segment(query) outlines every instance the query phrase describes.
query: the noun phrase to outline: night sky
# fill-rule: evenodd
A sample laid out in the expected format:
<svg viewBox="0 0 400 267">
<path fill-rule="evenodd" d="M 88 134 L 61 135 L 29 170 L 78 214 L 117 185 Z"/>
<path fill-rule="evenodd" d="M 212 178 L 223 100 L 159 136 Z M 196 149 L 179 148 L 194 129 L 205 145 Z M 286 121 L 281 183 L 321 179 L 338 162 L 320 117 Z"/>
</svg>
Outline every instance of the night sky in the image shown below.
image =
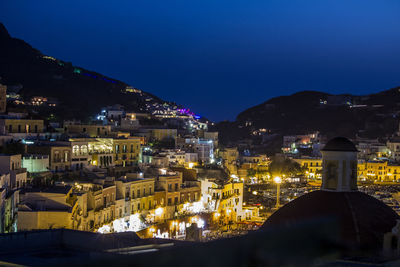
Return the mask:
<svg viewBox="0 0 400 267">
<path fill-rule="evenodd" d="M 379 0 L 373 1 L 330 0 L 300 1 L 268 0 L 257 1 L 211 0 L 154 1 L 150 0 L 132 1 L 81 1 L 35 1 L 1 0 L 0 5 L 0 21 L 4 23 L 12 36 L 22 39 L 46 54 L 123 81 L 165 99 L 185 105 L 197 113 L 213 120 L 234 119 L 239 112 L 275 96 L 286 95 L 303 90 L 317 90 L 332 93 L 344 93 L 363 94 L 381 91 L 400 85 L 400 1 Z"/>
</svg>

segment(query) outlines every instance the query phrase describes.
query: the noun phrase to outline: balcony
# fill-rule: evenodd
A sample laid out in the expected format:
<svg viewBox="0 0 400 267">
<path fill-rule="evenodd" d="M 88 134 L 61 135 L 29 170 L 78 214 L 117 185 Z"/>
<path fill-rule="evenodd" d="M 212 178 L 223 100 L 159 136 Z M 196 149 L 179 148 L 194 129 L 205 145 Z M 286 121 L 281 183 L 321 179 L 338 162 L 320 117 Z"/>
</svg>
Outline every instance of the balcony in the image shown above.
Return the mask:
<svg viewBox="0 0 400 267">
<path fill-rule="evenodd" d="M 110 206 L 114 205 L 114 202 L 108 202 L 105 204 L 105 208 L 112 207 Z"/>
<path fill-rule="evenodd" d="M 16 175 L 23 173 L 24 173 L 28 170 L 25 168 L 18 168 L 20 169 L 11 170 L 11 172 L 12 172 Z"/>
<path fill-rule="evenodd" d="M 219 195 L 218 197 L 218 195 L 212 196 L 212 200 L 225 200 L 231 198 L 237 197 L 241 194 L 235 193 L 231 194 L 224 194 L 223 196 Z"/>
</svg>

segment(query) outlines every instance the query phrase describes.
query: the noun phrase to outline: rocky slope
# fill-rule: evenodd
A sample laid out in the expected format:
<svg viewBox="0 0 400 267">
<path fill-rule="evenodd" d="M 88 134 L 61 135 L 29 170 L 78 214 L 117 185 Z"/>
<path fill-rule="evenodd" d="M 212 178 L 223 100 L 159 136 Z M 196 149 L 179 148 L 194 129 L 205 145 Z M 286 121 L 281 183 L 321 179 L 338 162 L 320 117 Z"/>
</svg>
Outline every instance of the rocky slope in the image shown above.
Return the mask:
<svg viewBox="0 0 400 267">
<path fill-rule="evenodd" d="M 298 92 L 292 95 L 273 98 L 261 104 L 248 109 L 240 113 L 234 122 L 221 122 L 215 128 L 221 132 L 221 136 L 225 136 L 223 143 L 228 143 L 247 138 L 253 139 L 261 135 L 276 134 L 282 135 L 299 134 L 318 131 L 329 136 L 335 136 L 340 135 L 350 137 L 360 136 L 367 137 L 383 137 L 392 135 L 399 128 L 400 94 L 399 88 L 392 89 L 369 95 L 357 96 L 348 94 L 344 95 L 332 95 L 327 93 L 311 91 Z"/>
<path fill-rule="evenodd" d="M 59 118 L 64 119 L 77 118 L 85 120 L 99 112 L 102 107 L 115 104 L 123 104 L 127 109 L 135 111 L 145 111 L 148 105 L 154 103 L 165 103 L 164 101 L 151 94 L 142 91 L 126 92 L 127 84 L 86 69 L 74 66 L 70 63 L 45 55 L 22 40 L 11 37 L 4 25 L 0 23 L 0 83 L 7 84 L 11 90 L 18 89 L 18 93 L 22 96 L 23 100 L 27 100 L 34 96 L 42 96 L 55 98 L 61 103 L 52 113 L 56 114 Z"/>
</svg>

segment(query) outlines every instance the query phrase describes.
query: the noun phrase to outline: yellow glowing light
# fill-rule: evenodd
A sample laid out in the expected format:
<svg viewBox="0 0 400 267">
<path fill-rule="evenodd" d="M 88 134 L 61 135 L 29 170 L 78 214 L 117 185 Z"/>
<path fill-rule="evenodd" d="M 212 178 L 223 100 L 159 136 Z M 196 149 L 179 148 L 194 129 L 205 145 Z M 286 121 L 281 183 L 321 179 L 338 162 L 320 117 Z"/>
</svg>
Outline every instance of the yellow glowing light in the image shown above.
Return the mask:
<svg viewBox="0 0 400 267">
<path fill-rule="evenodd" d="M 278 177 L 274 177 L 274 181 L 275 183 L 280 184 L 282 181 L 281 177 L 277 176 Z"/>
<path fill-rule="evenodd" d="M 259 193 L 257 191 L 253 191 L 252 193 L 253 195 L 257 195 Z"/>
<path fill-rule="evenodd" d="M 161 216 L 162 215 L 164 211 L 162 207 L 160 207 L 155 210 L 155 215 L 157 216 Z"/>
<path fill-rule="evenodd" d="M 194 163 L 192 162 L 191 161 L 188 165 L 188 166 L 191 170 L 194 166 Z"/>
</svg>

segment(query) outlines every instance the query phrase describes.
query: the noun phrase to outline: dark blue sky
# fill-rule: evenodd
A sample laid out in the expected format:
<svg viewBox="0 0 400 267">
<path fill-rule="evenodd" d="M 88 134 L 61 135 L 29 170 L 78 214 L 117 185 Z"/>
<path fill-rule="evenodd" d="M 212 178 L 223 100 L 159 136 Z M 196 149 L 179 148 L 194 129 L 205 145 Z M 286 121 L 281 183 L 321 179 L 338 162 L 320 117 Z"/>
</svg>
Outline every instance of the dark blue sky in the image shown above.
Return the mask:
<svg viewBox="0 0 400 267">
<path fill-rule="evenodd" d="M 103 1 L 98 0 L 62 1 L 47 0 L 29 1 L 0 1 L 0 18 L 12 36 L 23 39 L 44 53 L 121 80 L 166 99 L 185 105 L 199 114 L 214 120 L 234 119 L 237 114 L 247 108 L 260 103 L 274 96 L 290 94 L 302 90 L 316 90 L 334 93 L 345 93 L 362 94 L 375 92 L 400 85 L 400 0 L 357 1 L 347 0 L 264 0 L 260 1 L 210 0 L 155 1 L 151 0 Z"/>
</svg>

